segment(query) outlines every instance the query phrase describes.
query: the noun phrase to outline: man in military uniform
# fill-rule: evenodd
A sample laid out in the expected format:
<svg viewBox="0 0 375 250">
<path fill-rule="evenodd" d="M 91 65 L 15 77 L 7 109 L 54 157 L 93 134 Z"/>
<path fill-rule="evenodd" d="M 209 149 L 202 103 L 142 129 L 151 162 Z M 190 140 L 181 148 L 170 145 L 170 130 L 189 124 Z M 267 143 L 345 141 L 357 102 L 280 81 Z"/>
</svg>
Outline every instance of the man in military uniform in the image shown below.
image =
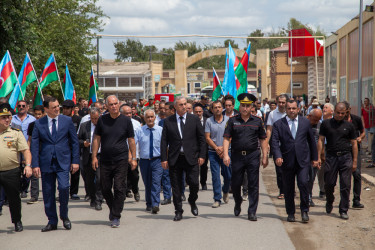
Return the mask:
<svg viewBox="0 0 375 250">
<path fill-rule="evenodd" d="M 20 184 L 20 177 L 21 177 L 19 165 L 19 151 L 23 154 L 25 161 L 24 175 L 28 178 L 32 175 L 31 162 L 31 154 L 25 138 L 23 134 L 20 130 L 9 127 L 12 119 L 11 108 L 8 103 L 0 104 L 0 180 L 0 184 L 4 189 L 9 201 L 9 205 L 12 221 L 15 225 L 15 231 L 19 232 L 23 230 L 21 219 L 21 201 L 19 192 Z"/>
<path fill-rule="evenodd" d="M 150 109 L 154 109 L 154 99 L 155 99 L 154 95 L 149 95 L 148 98 L 148 103 L 145 104 L 141 110 L 141 111 L 140 115 L 143 120 L 144 118 L 144 114 L 146 110 Z"/>
<path fill-rule="evenodd" d="M 262 153 L 262 164 L 264 168 L 268 165 L 268 149 L 264 127 L 262 119 L 251 115 L 251 109 L 252 103 L 257 99 L 254 95 L 246 93 L 242 93 L 237 98 L 240 103 L 239 112 L 240 110 L 240 115 L 230 118 L 226 126 L 224 133 L 224 140 L 223 144 L 224 152 L 224 156 L 223 161 L 226 166 L 229 166 L 231 160 L 228 151 L 231 142 L 232 169 L 232 189 L 235 202 L 234 213 L 235 216 L 239 216 L 243 199 L 241 195 L 241 187 L 245 171 L 247 172 L 248 180 L 248 199 L 249 201 L 248 216 L 249 221 L 257 221 L 256 213 L 259 197 L 259 177 L 260 155 L 260 151 L 258 147 L 259 142 L 260 142 Z"/>
</svg>

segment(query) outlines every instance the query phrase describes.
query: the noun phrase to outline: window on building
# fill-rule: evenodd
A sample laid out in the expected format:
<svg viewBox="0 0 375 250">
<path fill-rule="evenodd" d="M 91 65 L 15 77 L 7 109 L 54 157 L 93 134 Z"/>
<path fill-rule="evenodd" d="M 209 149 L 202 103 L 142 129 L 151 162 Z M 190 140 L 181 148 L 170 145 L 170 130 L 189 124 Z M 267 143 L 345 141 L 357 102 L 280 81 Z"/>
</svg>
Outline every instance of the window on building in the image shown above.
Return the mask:
<svg viewBox="0 0 375 250">
<path fill-rule="evenodd" d="M 131 80 L 131 86 L 134 87 L 142 87 L 142 77 L 132 77 Z"/>
<path fill-rule="evenodd" d="M 163 72 L 163 78 L 169 78 L 169 72 Z"/>
<path fill-rule="evenodd" d="M 118 81 L 118 87 L 128 87 L 130 86 L 130 82 L 128 77 L 124 78 L 126 77 L 120 78 L 119 76 Z"/>
<path fill-rule="evenodd" d="M 293 82 L 293 89 L 302 89 L 303 87 L 303 83 L 301 82 Z"/>
<path fill-rule="evenodd" d="M 105 81 L 105 87 L 116 87 L 116 78 L 106 78 Z"/>
</svg>

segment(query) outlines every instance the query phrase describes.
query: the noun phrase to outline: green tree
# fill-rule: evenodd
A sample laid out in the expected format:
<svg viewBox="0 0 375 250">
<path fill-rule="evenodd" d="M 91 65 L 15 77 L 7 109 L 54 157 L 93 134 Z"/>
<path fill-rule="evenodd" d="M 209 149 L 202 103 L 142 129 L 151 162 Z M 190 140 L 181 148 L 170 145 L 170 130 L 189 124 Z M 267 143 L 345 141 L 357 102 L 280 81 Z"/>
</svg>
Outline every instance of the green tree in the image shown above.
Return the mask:
<svg viewBox="0 0 375 250">
<path fill-rule="evenodd" d="M 53 0 L 49 1 L 41 0 L 5 0 L 0 2 L 0 26 L 1 38 L 6 37 L 0 43 L 0 53 L 3 55 L 8 48 L 12 56 L 16 69 L 20 70 L 26 51 L 29 52 L 37 74 L 39 77 L 45 64 L 51 53 L 55 54 L 60 77 L 62 80 L 65 73 L 65 64 L 68 64 L 73 83 L 78 97 L 88 97 L 89 80 L 91 65 L 91 57 L 96 54 L 96 46 L 92 44 L 92 39 L 96 38 L 94 32 L 101 32 L 103 25 L 102 18 L 106 17 L 101 8 L 97 6 L 97 0 Z M 62 95 L 59 83 L 56 82 L 51 84 L 43 90 L 43 94 L 54 95 L 62 100 Z M 28 88 L 27 95 L 27 99 L 32 99 L 35 83 Z M 7 35 L 3 36 L 3 29 Z"/>
</svg>

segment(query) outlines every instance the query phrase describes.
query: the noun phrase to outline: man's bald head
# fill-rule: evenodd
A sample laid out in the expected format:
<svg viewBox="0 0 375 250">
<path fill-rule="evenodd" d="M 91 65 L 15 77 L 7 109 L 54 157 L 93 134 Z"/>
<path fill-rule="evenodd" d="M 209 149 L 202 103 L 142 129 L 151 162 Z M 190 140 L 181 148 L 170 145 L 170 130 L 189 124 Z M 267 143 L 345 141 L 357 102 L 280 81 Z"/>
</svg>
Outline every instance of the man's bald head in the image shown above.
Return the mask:
<svg viewBox="0 0 375 250">
<path fill-rule="evenodd" d="M 312 109 L 308 115 L 307 117 L 309 120 L 311 124 L 311 125 L 315 125 L 318 124 L 322 116 L 322 111 L 320 109 L 316 108 L 317 109 Z"/>
</svg>

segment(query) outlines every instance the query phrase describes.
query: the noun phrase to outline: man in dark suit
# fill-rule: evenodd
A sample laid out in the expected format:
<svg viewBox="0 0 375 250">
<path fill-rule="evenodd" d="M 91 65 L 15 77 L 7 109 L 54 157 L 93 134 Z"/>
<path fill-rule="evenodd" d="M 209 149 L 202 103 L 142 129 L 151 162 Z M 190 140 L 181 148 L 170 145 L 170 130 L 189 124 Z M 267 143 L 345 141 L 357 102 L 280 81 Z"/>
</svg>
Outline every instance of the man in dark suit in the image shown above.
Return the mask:
<svg viewBox="0 0 375 250">
<path fill-rule="evenodd" d="M 199 168 L 204 162 L 206 154 L 206 145 L 203 127 L 198 117 L 186 112 L 186 98 L 181 96 L 176 98 L 175 104 L 176 114 L 165 119 L 161 142 L 161 159 L 162 167 L 165 169 L 169 168 L 172 187 L 173 201 L 175 208 L 175 214 L 174 221 L 181 221 L 183 212 L 181 194 L 182 184 L 181 180 L 183 171 L 186 171 L 186 180 L 189 186 L 190 192 L 188 200 L 191 207 L 191 211 L 194 216 L 198 216 L 198 209 L 196 205 L 196 201 L 198 197 L 199 185 Z"/>
<path fill-rule="evenodd" d="M 92 167 L 92 142 L 94 133 L 100 114 L 100 110 L 94 106 L 89 109 L 90 121 L 84 122 L 81 127 L 79 131 L 78 137 L 80 146 L 82 149 L 82 161 L 83 169 L 85 173 L 84 177 L 84 181 L 88 188 L 88 192 L 90 195 L 90 206 L 95 208 L 95 210 L 102 210 L 101 206 L 103 199 L 101 188 L 100 179 L 100 168 L 96 169 L 96 172 Z M 100 158 L 100 149 L 96 157 Z"/>
<path fill-rule="evenodd" d="M 317 148 L 312 129 L 309 120 L 301 116 L 298 116 L 299 111 L 295 100 L 289 100 L 287 103 L 287 116 L 275 122 L 273 126 L 271 141 L 271 146 L 276 164 L 279 168 L 281 166 L 285 200 L 286 211 L 288 215 L 287 221 L 291 222 L 295 222 L 295 204 L 294 200 L 295 186 L 295 178 L 297 175 L 297 184 L 300 191 L 300 204 L 302 219 L 303 222 L 307 223 L 309 219 L 308 215 L 309 207 L 309 187 L 308 183 L 311 160 L 314 167 L 318 166 Z"/>
<path fill-rule="evenodd" d="M 59 115 L 60 111 L 59 103 L 56 98 L 52 97 L 44 100 L 43 105 L 45 109 L 46 116 L 36 121 L 34 127 L 32 135 L 31 151 L 32 155 L 32 166 L 34 175 L 39 177 L 41 173 L 42 181 L 42 186 L 45 211 L 48 218 L 48 225 L 41 230 L 45 232 L 57 229 L 58 217 L 57 218 L 55 193 L 56 191 L 56 178 L 58 183 L 60 210 L 60 217 L 63 221 L 63 225 L 67 230 L 71 229 L 71 224 L 68 215 L 69 185 L 69 172 L 75 173 L 79 168 L 79 144 L 76 130 L 71 118 L 63 115 Z"/>
<path fill-rule="evenodd" d="M 202 187 L 202 190 L 207 190 L 207 186 L 206 181 L 207 183 L 208 164 L 208 148 L 207 146 L 205 161 L 200 167 L 200 183 Z M 200 120 L 201 124 L 202 124 L 203 128 L 205 128 L 207 117 L 204 117 L 204 107 L 199 103 L 198 103 L 193 106 L 193 111 L 194 115 L 197 115 Z"/>
</svg>

